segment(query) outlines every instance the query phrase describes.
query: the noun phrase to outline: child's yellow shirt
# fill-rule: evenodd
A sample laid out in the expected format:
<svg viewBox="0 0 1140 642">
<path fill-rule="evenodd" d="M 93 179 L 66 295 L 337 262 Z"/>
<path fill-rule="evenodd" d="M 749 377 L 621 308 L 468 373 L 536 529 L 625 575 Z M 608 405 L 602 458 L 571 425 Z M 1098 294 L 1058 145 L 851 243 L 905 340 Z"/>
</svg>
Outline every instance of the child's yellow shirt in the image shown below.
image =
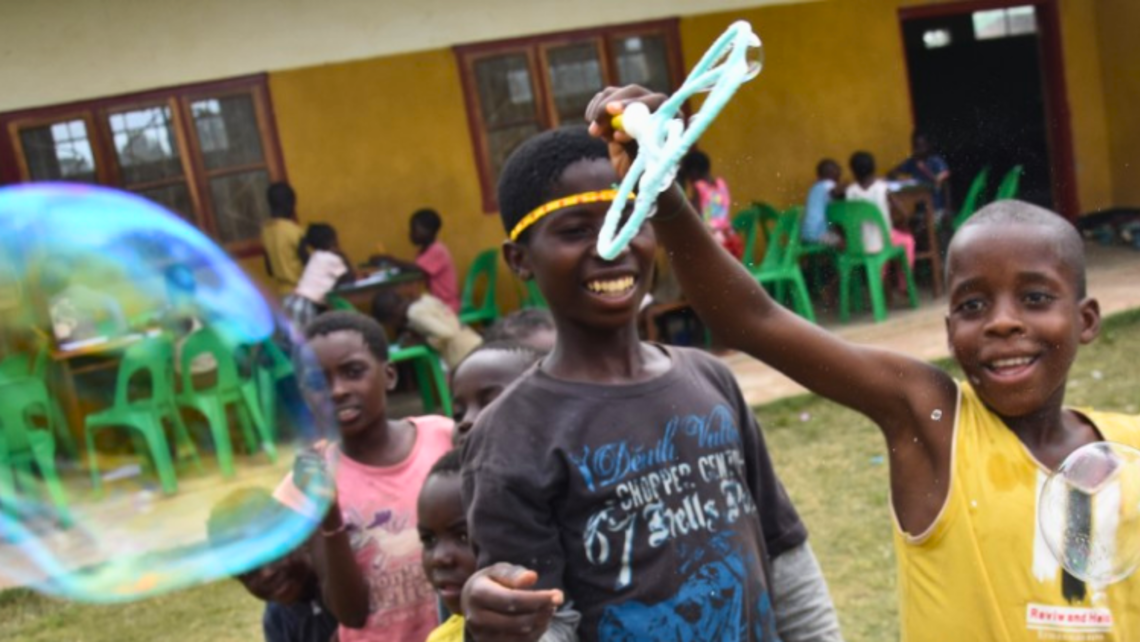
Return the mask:
<svg viewBox="0 0 1140 642">
<path fill-rule="evenodd" d="M 912 537 L 895 527 L 902 639 L 907 642 L 966 641 L 1023 642 L 1045 640 L 1072 642 L 1129 642 L 1140 640 L 1140 573 L 1108 587 L 1104 604 L 1093 605 L 1091 587 L 1081 597 L 1063 595 L 1061 567 L 1044 542 L 1038 524 L 1037 509 L 1039 493 L 1050 471 L 1037 461 L 999 417 L 986 408 L 968 385 L 960 384 L 949 494 L 940 514 L 927 532 Z M 1082 411 L 1105 439 L 1140 448 L 1140 417 Z"/>
<path fill-rule="evenodd" d="M 431 632 L 426 641 L 427 642 L 463 642 L 464 636 L 464 620 L 463 616 L 457 614 L 451 616 L 442 624 Z"/>
</svg>

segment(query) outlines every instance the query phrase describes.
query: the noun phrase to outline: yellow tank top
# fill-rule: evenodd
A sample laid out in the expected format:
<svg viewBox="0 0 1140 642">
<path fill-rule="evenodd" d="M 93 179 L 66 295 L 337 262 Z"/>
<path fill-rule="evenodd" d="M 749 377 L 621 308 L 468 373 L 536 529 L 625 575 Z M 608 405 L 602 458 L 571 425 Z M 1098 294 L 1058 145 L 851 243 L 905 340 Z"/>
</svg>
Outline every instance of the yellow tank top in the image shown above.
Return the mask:
<svg viewBox="0 0 1140 642">
<path fill-rule="evenodd" d="M 1082 598 L 1066 599 L 1062 585 L 1062 569 L 1043 541 L 1037 525 L 1037 496 L 1049 473 L 995 414 L 987 409 L 968 385 L 960 384 L 949 494 L 941 512 L 927 532 L 912 537 L 895 527 L 902 639 L 906 642 L 1022 642 L 1046 640 L 1070 642 L 1134 642 L 1140 640 L 1140 572 L 1107 588 L 1105 602 L 1093 606 L 1089 587 Z M 1140 448 L 1140 417 L 1081 410 L 1105 439 Z"/>
</svg>

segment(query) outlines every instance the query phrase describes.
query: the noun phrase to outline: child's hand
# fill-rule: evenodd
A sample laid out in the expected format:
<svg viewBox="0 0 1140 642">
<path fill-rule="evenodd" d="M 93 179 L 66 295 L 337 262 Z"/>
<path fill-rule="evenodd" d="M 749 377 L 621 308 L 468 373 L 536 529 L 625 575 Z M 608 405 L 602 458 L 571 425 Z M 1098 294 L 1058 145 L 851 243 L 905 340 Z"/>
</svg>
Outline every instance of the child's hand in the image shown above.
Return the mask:
<svg viewBox="0 0 1140 642">
<path fill-rule="evenodd" d="M 556 609 L 563 603 L 564 596 L 560 590 L 528 590 L 539 579 L 535 572 L 520 566 L 504 563 L 498 563 L 475 573 L 465 583 L 462 593 L 462 604 L 467 632 L 477 641 L 535 642 L 545 633 Z"/>
<path fill-rule="evenodd" d="M 628 133 L 613 126 L 613 118 L 623 113 L 627 105 L 636 102 L 644 103 L 652 112 L 659 108 L 668 98 L 665 94 L 655 93 L 637 85 L 629 85 L 621 88 L 609 87 L 600 92 L 593 98 L 586 111 L 586 120 L 590 123 L 589 130 L 590 134 L 608 143 L 611 161 L 620 179 L 624 178 L 629 169 L 636 154 L 636 142 Z"/>
<path fill-rule="evenodd" d="M 327 519 L 331 513 L 338 513 L 335 484 L 328 470 L 326 459 L 323 454 L 314 449 L 300 451 L 295 460 L 293 467 L 293 485 L 318 506 L 327 503 L 328 510 L 323 517 Z"/>
</svg>

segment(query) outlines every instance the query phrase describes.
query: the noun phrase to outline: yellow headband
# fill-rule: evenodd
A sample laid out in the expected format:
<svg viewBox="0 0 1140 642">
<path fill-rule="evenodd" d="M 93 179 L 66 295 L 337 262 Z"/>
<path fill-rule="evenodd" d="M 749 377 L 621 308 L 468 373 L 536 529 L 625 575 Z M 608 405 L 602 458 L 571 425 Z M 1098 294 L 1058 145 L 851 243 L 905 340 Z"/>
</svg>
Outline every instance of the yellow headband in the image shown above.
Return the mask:
<svg viewBox="0 0 1140 642">
<path fill-rule="evenodd" d="M 603 190 L 581 193 L 560 198 L 549 202 L 533 210 L 526 215 L 514 226 L 509 235 L 510 241 L 516 241 L 523 232 L 540 219 L 551 212 L 576 205 L 600 202 L 611 202 L 616 198 L 618 191 L 614 189 Z M 635 199 L 635 194 L 630 193 L 627 198 L 631 201 Z"/>
</svg>

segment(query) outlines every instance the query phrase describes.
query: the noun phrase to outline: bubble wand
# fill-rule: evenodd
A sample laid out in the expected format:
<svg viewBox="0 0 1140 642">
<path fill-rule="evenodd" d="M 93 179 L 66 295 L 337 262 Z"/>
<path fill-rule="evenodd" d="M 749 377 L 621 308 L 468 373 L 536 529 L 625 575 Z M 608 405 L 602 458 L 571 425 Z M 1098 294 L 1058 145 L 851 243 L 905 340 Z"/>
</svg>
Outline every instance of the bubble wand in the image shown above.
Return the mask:
<svg viewBox="0 0 1140 642">
<path fill-rule="evenodd" d="M 619 187 L 606 215 L 597 244 L 598 253 L 605 259 L 612 259 L 626 247 L 653 210 L 658 195 L 671 185 L 682 157 L 703 133 L 722 110 L 741 85 L 757 75 L 761 69 L 762 47 L 759 37 L 753 33 L 749 22 L 739 21 L 731 25 L 706 52 L 679 89 L 653 114 L 643 103 L 631 103 L 622 114 L 613 118 L 614 127 L 625 131 L 638 142 L 638 155 Z M 687 100 L 697 93 L 710 93 L 700 111 L 689 119 L 688 128 L 676 115 Z M 618 228 L 624 208 L 636 184 L 637 190 L 633 211 L 624 225 Z M 757 49 L 757 61 L 748 61 L 749 48 Z"/>
</svg>

